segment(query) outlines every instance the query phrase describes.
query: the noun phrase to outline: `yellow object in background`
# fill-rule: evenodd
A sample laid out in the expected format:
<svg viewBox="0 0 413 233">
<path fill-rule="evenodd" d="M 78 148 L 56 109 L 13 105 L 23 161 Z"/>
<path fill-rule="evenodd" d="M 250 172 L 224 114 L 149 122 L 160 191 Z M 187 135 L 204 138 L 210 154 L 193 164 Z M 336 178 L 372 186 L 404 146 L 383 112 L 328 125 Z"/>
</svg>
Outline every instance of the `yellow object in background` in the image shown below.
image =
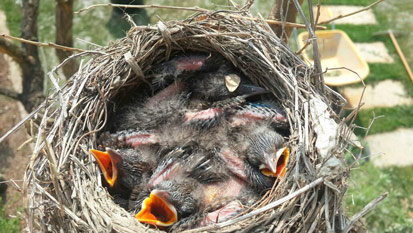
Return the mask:
<svg viewBox="0 0 413 233">
<path fill-rule="evenodd" d="M 316 34 L 319 50 L 321 65 L 324 72 L 327 69 L 333 69 L 324 74 L 324 78 L 326 85 L 333 86 L 341 86 L 360 82 L 368 76 L 369 72 L 369 68 L 367 63 L 357 50 L 354 44 L 345 32 L 338 30 L 330 30 L 326 31 L 317 31 Z M 303 52 L 302 54 L 306 62 L 313 64 L 313 54 L 312 47 L 308 46 Z M 299 47 L 303 47 L 308 39 L 308 32 L 303 32 L 299 34 L 298 39 Z M 337 68 L 344 68 L 342 69 L 335 69 Z"/>
</svg>

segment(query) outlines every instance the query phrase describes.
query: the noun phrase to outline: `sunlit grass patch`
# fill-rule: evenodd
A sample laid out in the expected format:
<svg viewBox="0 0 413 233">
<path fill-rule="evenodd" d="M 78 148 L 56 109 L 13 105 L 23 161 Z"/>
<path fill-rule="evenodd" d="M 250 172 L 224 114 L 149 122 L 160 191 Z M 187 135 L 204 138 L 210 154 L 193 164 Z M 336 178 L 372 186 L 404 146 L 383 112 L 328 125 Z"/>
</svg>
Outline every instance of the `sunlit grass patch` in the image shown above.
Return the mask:
<svg viewBox="0 0 413 233">
<path fill-rule="evenodd" d="M 384 192 L 388 192 L 389 196 L 381 203 L 369 214 L 364 218 L 367 228 L 371 232 L 403 232 L 408 233 L 413 231 L 413 166 L 404 167 L 377 168 L 371 162 L 367 162 L 351 172 L 351 180 L 349 183 L 349 188 L 345 196 L 346 208 L 350 216 L 354 215 L 372 200 L 379 196 Z"/>
</svg>

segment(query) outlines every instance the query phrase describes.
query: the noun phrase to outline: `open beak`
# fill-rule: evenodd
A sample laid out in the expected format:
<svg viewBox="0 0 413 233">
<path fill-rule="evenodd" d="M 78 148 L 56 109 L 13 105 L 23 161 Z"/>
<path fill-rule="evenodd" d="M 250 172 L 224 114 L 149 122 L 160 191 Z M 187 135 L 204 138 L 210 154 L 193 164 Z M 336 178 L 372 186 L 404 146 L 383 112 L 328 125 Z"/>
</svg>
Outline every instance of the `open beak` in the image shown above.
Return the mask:
<svg viewBox="0 0 413 233">
<path fill-rule="evenodd" d="M 104 152 L 98 150 L 90 149 L 90 151 L 96 159 L 103 174 L 106 180 L 110 187 L 113 187 L 117 179 L 118 175 L 118 170 L 117 166 L 120 157 L 118 153 L 108 148 Z"/>
<path fill-rule="evenodd" d="M 175 208 L 172 204 L 167 201 L 168 193 L 167 191 L 159 190 L 153 190 L 148 198 L 146 198 L 142 204 L 142 208 L 140 212 L 135 216 L 140 222 L 149 224 L 157 226 L 166 227 L 170 226 L 175 223 L 178 219 L 177 212 Z"/>
<path fill-rule="evenodd" d="M 273 159 L 267 158 L 266 159 L 266 163 L 261 166 L 260 165 L 261 172 L 263 175 L 271 177 L 284 177 L 286 170 L 286 166 L 288 159 L 289 155 L 289 151 L 287 147 L 282 148 L 277 151 L 276 150 L 275 162 Z"/>
</svg>

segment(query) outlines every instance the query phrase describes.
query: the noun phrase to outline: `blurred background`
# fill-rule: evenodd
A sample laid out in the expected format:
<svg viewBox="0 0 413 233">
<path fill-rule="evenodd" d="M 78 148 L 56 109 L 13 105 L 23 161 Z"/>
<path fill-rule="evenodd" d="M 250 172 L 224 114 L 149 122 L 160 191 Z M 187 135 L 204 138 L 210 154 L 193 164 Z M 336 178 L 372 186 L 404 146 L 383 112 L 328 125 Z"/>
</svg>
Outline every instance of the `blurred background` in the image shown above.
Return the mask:
<svg viewBox="0 0 413 233">
<path fill-rule="evenodd" d="M 323 70 L 347 64 L 361 63 L 352 70 L 364 78 L 363 83 L 355 73 L 341 74 L 358 80 L 353 83 L 333 82 L 332 87 L 343 95 L 348 101 L 345 114 L 349 114 L 359 103 L 360 97 L 364 91 L 363 106 L 359 112 L 355 122 L 358 126 L 355 131 L 354 139 L 360 140 L 359 147 L 355 146 L 348 149 L 347 157 L 348 163 L 354 163 L 354 157 L 362 157 L 352 171 L 344 201 L 349 215 L 357 213 L 369 202 L 384 192 L 389 192 L 389 197 L 380 204 L 369 214 L 363 220 L 370 232 L 413 232 L 413 83 L 387 30 L 391 30 L 408 65 L 413 63 L 413 0 L 387 0 L 362 13 L 341 19 L 325 25 L 330 33 L 342 30 L 336 46 L 328 43 L 328 36 L 320 35 L 318 41 L 320 48 Z M 178 20 L 190 15 L 191 11 L 180 11 L 164 9 L 113 9 L 109 7 L 98 7 L 73 16 L 73 43 L 67 46 L 82 49 L 91 49 L 109 44 L 113 41 L 124 36 L 130 27 L 123 13 L 128 13 L 137 25 L 154 24 L 158 21 Z M 24 127 L 0 144 L 0 232 L 20 232 L 24 227 L 22 195 L 18 190 L 22 185 L 22 178 L 31 150 L 27 134 L 29 127 Z M 26 91 L 22 76 L 27 75 L 11 57 L 2 53 L 11 53 L 4 47 L 21 49 L 20 43 L 13 41 L 8 44 L 0 36 L 0 135 L 2 136 L 25 116 L 34 107 L 18 94 Z M 56 5 L 64 1 L 44 0 L 39 2 L 39 9 L 37 22 L 38 42 L 59 42 L 57 36 L 66 32 L 57 32 L 55 25 L 56 20 L 63 20 L 62 24 L 69 23 L 64 19 L 57 17 Z M 23 37 L 21 28 L 23 7 L 27 0 L 0 0 L 0 33 L 17 37 Z M 323 0 L 319 22 L 359 10 L 373 3 L 375 0 Z M 228 9 L 228 0 L 201 1 L 197 0 L 159 0 L 155 2 L 136 0 L 132 4 L 153 4 L 190 7 L 195 6 L 210 9 Z M 38 50 L 39 73 L 45 74 L 62 61 L 55 49 L 41 46 Z M 255 1 L 252 7 L 252 15 L 267 18 L 274 1 Z M 293 51 L 299 51 L 305 43 L 304 30 L 294 30 L 287 41 Z M 75 11 L 94 4 L 110 3 L 96 0 L 74 0 L 72 9 Z M 42 94 L 47 94 L 52 85 L 48 79 L 42 79 Z M 326 73 L 326 79 L 339 75 L 341 71 L 334 70 Z M 308 12 L 308 3 L 304 0 L 303 9 Z M 117 3 L 128 4 L 130 0 L 121 0 Z M 318 1 L 312 1 L 316 13 Z M 306 57 L 310 50 L 305 50 L 301 53 Z M 297 22 L 302 22 L 301 16 L 297 15 Z M 327 63 L 335 58 L 337 63 Z"/>
</svg>

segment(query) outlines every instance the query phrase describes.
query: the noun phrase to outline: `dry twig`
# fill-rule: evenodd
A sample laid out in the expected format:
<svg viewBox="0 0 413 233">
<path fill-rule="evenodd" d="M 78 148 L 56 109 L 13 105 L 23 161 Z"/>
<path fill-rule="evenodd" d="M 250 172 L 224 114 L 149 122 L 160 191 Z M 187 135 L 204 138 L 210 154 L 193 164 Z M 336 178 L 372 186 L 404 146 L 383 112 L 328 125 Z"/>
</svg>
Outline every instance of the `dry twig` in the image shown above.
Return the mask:
<svg viewBox="0 0 413 233">
<path fill-rule="evenodd" d="M 370 9 L 376 5 L 384 1 L 385 0 L 378 0 L 373 3 L 361 9 L 344 15 L 340 15 L 334 18 L 324 21 L 323 21 L 318 24 L 327 24 L 336 20 L 347 17 L 354 15 L 359 13 Z"/>
<path fill-rule="evenodd" d="M 49 42 L 45 43 L 43 42 L 39 42 L 28 40 L 13 36 L 4 34 L 0 34 L 1 37 L 18 41 L 24 43 L 31 44 L 40 47 L 49 47 L 61 50 L 75 52 L 84 52 L 84 50 L 76 48 L 67 47 L 67 46 L 58 45 L 54 43 Z"/>
<path fill-rule="evenodd" d="M 210 10 L 198 7 L 184 7 L 172 6 L 154 5 L 156 4 L 148 5 L 133 5 L 113 4 L 110 3 L 106 4 L 98 4 L 92 5 L 75 12 L 77 14 L 79 14 L 85 11 L 98 7 L 109 7 L 132 8 L 136 8 L 140 9 L 147 8 L 157 8 L 175 10 L 182 10 L 199 12 L 206 13 L 213 13 Z M 241 18 L 254 21 L 259 21 L 263 20 L 269 24 L 279 25 L 283 25 L 287 27 L 290 27 L 305 28 L 306 26 L 302 24 L 288 22 L 272 20 L 258 19 L 259 18 L 248 17 L 232 14 L 224 14 L 227 16 L 237 18 Z M 319 29 L 324 30 L 327 28 L 324 26 L 317 26 L 316 28 Z"/>
<path fill-rule="evenodd" d="M 369 203 L 358 213 L 353 216 L 346 227 L 343 231 L 344 233 L 348 233 L 351 229 L 354 224 L 361 218 L 371 211 L 373 209 L 383 200 L 388 196 L 388 195 L 387 191 L 380 196 Z"/>
</svg>

